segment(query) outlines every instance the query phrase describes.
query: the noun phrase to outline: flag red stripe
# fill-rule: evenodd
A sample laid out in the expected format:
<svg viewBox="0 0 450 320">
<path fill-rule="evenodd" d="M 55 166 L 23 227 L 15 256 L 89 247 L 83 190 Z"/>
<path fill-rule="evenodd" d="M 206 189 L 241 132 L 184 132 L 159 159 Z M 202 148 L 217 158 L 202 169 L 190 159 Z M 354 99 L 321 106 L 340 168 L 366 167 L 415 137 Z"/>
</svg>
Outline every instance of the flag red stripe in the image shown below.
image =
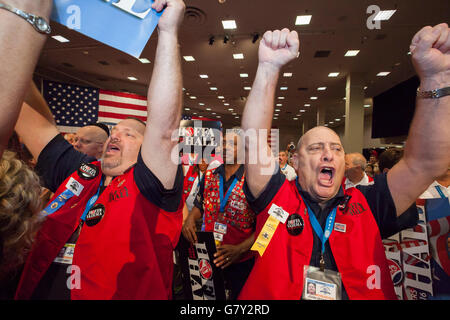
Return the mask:
<svg viewBox="0 0 450 320">
<path fill-rule="evenodd" d="M 121 114 L 106 112 L 102 112 L 100 111 L 98 115 L 99 117 L 103 117 L 119 119 L 121 120 L 131 116 L 131 117 L 135 117 L 145 122 L 146 120 L 147 122 L 147 118 L 142 116 L 129 115 L 125 114 Z"/>
<path fill-rule="evenodd" d="M 120 108 L 137 110 L 142 111 L 147 111 L 147 107 L 133 104 L 117 102 L 113 101 L 105 100 L 99 100 L 99 107 L 103 106 L 116 107 Z"/>
<path fill-rule="evenodd" d="M 145 101 L 148 99 L 146 97 L 130 93 L 117 92 L 104 90 L 100 90 L 100 94 L 105 94 L 128 98 L 137 99 Z"/>
</svg>

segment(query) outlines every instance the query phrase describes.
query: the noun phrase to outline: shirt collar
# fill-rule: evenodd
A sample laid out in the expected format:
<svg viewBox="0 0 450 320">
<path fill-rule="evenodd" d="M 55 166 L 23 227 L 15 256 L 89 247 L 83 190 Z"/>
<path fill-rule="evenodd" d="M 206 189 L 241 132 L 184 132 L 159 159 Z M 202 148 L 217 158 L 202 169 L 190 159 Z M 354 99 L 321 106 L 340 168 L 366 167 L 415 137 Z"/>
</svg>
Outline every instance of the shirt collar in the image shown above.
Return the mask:
<svg viewBox="0 0 450 320">
<path fill-rule="evenodd" d="M 235 177 L 239 180 L 241 180 L 244 174 L 244 165 L 240 165 L 238 169 L 230 178 L 231 180 L 234 176 Z M 221 175 L 225 178 L 225 164 L 221 164 L 220 166 L 215 169 L 214 173 L 217 174 L 217 173 Z"/>
<path fill-rule="evenodd" d="M 309 204 L 316 215 L 320 212 L 323 211 L 328 211 L 332 208 L 336 206 L 342 201 L 345 199 L 345 195 L 342 186 L 340 186 L 339 190 L 335 197 L 329 200 L 326 204 L 325 208 L 321 209 L 319 205 L 317 200 L 313 199 L 310 194 L 306 191 L 302 190 L 302 189 L 298 181 L 298 176 L 295 180 L 297 189 L 300 194 L 305 201 Z"/>
</svg>

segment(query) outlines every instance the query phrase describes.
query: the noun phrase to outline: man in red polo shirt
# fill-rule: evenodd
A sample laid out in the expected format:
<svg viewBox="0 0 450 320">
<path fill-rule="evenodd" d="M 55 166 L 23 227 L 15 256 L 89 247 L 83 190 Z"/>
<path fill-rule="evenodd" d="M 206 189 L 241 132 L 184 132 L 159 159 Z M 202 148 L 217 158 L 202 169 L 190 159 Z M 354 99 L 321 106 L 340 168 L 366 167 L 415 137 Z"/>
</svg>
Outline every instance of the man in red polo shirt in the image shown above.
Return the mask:
<svg viewBox="0 0 450 320">
<path fill-rule="evenodd" d="M 373 185 L 350 188 L 344 191 L 341 185 L 345 166 L 344 151 L 338 135 L 331 129 L 324 127 L 314 127 L 300 138 L 293 163 L 299 178 L 293 182 L 287 182 L 281 173 L 264 139 L 259 139 L 261 144 L 256 147 L 246 143 L 246 182 L 244 186 L 247 200 L 257 214 L 256 240 L 252 248 L 260 253 L 240 295 L 240 299 L 396 299 L 381 239 L 380 233 L 396 224 L 397 217 L 413 206 L 416 199 L 447 166 L 450 155 L 450 89 L 450 31 L 446 23 L 432 27 L 425 27 L 414 36 L 410 48 L 414 66 L 421 80 L 415 113 L 403 158 L 386 174 L 377 176 Z M 265 33 L 260 43 L 258 70 L 242 118 L 242 130 L 270 130 L 277 82 L 281 67 L 298 57 L 299 43 L 297 32 L 284 29 Z M 264 155 L 256 163 L 248 161 L 252 154 Z M 316 293 L 307 290 L 308 283 L 315 284 Z"/>
<path fill-rule="evenodd" d="M 26 105 L 22 109 L 16 129 L 34 157 L 38 159 L 37 170 L 42 175 L 46 186 L 56 194 L 43 212 L 45 220 L 27 260 L 16 294 L 16 299 L 169 299 L 171 295 L 173 252 L 181 231 L 182 217 L 181 199 L 183 180 L 182 168 L 175 161 L 167 161 L 177 142 L 171 140 L 172 133 L 178 128 L 181 115 L 182 83 L 178 42 L 178 30 L 183 18 L 185 4 L 180 0 L 156 0 L 151 7 L 159 12 L 165 7 L 158 24 L 158 41 L 153 72 L 148 92 L 148 127 L 140 120 L 129 118 L 122 121 L 115 126 L 105 144 L 101 161 L 78 152 L 59 133 L 55 126 L 38 112 Z"/>
</svg>

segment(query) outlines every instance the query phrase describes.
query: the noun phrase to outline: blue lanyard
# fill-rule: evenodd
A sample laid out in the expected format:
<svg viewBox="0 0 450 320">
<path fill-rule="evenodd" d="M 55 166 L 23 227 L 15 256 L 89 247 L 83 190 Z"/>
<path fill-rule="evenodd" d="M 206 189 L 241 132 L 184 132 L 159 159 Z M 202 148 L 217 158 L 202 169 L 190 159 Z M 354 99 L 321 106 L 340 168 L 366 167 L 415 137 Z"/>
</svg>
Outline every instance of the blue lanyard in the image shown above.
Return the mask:
<svg viewBox="0 0 450 320">
<path fill-rule="evenodd" d="M 325 244 L 330 236 L 333 230 L 334 223 L 337 210 L 337 207 L 334 208 L 328 216 L 326 222 L 325 231 L 324 233 L 317 219 L 312 211 L 305 201 L 305 204 L 307 207 L 310 221 L 313 228 L 317 235 L 321 241 L 322 245 L 322 256 L 325 250 Z"/>
<path fill-rule="evenodd" d="M 439 186 L 435 186 L 435 188 L 439 194 L 442 199 L 445 199 L 446 198 Z"/>
<path fill-rule="evenodd" d="M 220 174 L 219 173 L 220 179 L 220 184 L 219 188 L 220 190 L 220 212 L 224 212 L 226 203 L 227 203 L 228 199 L 236 184 L 238 180 L 236 177 L 234 179 L 232 183 L 228 189 L 226 194 L 224 198 L 224 180 L 222 175 Z"/>
<path fill-rule="evenodd" d="M 99 196 L 100 190 L 103 184 L 103 176 L 100 183 L 100 184 L 95 195 L 88 200 L 86 207 L 81 217 L 81 220 L 84 221 L 89 210 L 90 210 L 97 200 Z"/>
</svg>

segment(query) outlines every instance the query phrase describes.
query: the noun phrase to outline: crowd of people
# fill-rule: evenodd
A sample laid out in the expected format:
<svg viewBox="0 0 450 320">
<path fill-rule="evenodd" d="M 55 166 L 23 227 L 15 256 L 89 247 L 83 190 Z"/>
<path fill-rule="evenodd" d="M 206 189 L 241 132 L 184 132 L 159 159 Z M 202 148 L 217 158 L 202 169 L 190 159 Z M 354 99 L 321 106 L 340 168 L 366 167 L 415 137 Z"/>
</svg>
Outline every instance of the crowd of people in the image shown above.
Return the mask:
<svg viewBox="0 0 450 320">
<path fill-rule="evenodd" d="M 448 196 L 450 169 L 450 96 L 430 98 L 418 95 L 415 114 L 404 150 L 393 148 L 367 160 L 359 153 L 346 154 L 338 135 L 327 127 L 318 126 L 302 134 L 294 150 L 280 150 L 277 159 L 264 139 L 258 139 L 257 150 L 253 150 L 245 134 L 248 130 L 271 130 L 275 92 L 281 68 L 298 57 L 300 41 L 297 32 L 286 29 L 265 32 L 259 44 L 257 73 L 244 110 L 241 127 L 224 134 L 222 156 L 213 160 L 192 154 L 186 162 L 172 158 L 178 143 L 171 138 L 180 123 L 182 104 L 182 79 L 178 34 L 186 6 L 182 0 L 155 0 L 151 7 L 162 14 L 158 23 L 158 39 L 152 74 L 148 89 L 148 122 L 131 117 L 120 122 L 111 129 L 101 123 L 93 123 L 65 136 L 59 132 L 45 101 L 31 80 L 38 58 L 47 36 L 46 32 L 7 10 L 0 10 L 0 110 L 0 299 L 70 300 L 83 299 L 173 299 L 174 253 L 181 236 L 194 245 L 199 231 L 213 233 L 217 251 L 212 262 L 222 270 L 228 299 L 320 299 L 319 288 L 332 287 L 323 299 L 397 299 L 381 240 L 417 223 L 418 217 L 415 201 L 433 186 L 441 186 Z M 411 60 L 421 81 L 419 93 L 450 87 L 450 28 L 444 23 L 419 29 L 411 43 Z M 49 20 L 52 4 L 50 0 L 3 0 L 6 4 Z M 377 265 L 380 279 L 377 286 L 367 286 L 367 269 Z M 256 162 L 250 160 L 251 153 L 260 155 Z"/>
</svg>

